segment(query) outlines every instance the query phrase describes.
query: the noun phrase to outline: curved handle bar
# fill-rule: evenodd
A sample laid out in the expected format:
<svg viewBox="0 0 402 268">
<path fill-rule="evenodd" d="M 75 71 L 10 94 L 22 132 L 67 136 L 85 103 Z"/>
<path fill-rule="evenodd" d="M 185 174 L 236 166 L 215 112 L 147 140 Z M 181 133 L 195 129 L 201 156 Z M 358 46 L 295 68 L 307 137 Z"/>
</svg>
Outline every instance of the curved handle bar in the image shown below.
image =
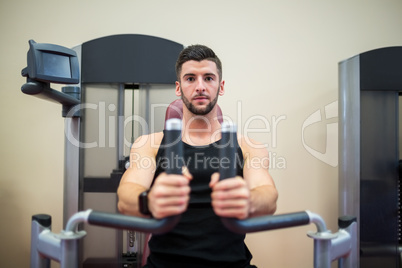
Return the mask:
<svg viewBox="0 0 402 268">
<path fill-rule="evenodd" d="M 171 230 L 180 220 L 180 216 L 174 216 L 165 218 L 160 220 L 130 216 L 120 214 L 103 212 L 98 212 L 90 209 L 88 210 L 79 212 L 73 215 L 69 220 L 66 226 L 64 233 L 69 234 L 74 233 L 79 223 L 85 222 L 92 225 L 114 228 L 121 229 L 138 231 L 142 232 L 158 234 L 162 234 L 167 232 Z"/>
<path fill-rule="evenodd" d="M 221 218 L 222 223 L 230 230 L 237 233 L 246 233 L 283 228 L 306 225 L 312 222 L 316 222 L 317 228 L 321 231 L 326 231 L 325 223 L 319 215 L 304 211 L 305 212 L 300 212 L 270 216 L 264 216 L 240 220 L 233 218 Z M 237 138 L 236 134 L 237 130 L 236 125 L 226 122 L 222 124 L 222 138 L 221 140 L 223 148 L 220 149 L 220 157 L 221 161 L 220 166 L 220 180 L 222 180 L 235 177 L 237 175 L 236 168 L 236 142 Z"/>
<path fill-rule="evenodd" d="M 309 211 L 304 211 L 300 212 L 290 213 L 277 215 L 263 216 L 257 217 L 244 220 L 240 220 L 233 218 L 220 218 L 225 227 L 231 231 L 237 233 L 247 233 L 263 231 L 293 227 L 305 225 L 312 223 L 316 225 L 318 233 L 323 233 L 328 231 L 325 222 L 320 215 L 313 213 Z"/>
<path fill-rule="evenodd" d="M 88 217 L 87 222 L 92 225 L 107 227 L 117 228 L 118 229 L 133 230 L 141 232 L 157 234 L 162 234 L 167 232 L 174 228 L 174 226 L 180 221 L 180 216 L 173 216 L 165 218 L 159 220 L 155 219 L 143 218 L 103 212 L 90 211 Z"/>
<path fill-rule="evenodd" d="M 264 216 L 246 219 L 247 220 L 240 220 L 233 218 L 220 218 L 225 227 L 231 231 L 237 233 L 247 233 L 263 231 L 284 228 L 306 225 L 310 223 L 310 218 L 308 213 L 303 211 L 304 212 L 298 212 L 286 214 L 269 216 Z"/>
</svg>

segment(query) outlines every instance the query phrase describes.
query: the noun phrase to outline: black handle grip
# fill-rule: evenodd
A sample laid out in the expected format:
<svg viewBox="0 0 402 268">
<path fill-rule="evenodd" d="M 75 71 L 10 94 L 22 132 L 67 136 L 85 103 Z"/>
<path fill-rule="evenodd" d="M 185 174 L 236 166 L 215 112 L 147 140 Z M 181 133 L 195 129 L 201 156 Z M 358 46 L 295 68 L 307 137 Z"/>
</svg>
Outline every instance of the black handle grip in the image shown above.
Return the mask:
<svg viewBox="0 0 402 268">
<path fill-rule="evenodd" d="M 236 164 L 236 138 L 237 140 L 236 131 L 236 125 L 225 122 L 222 124 L 221 141 L 219 153 L 220 164 L 219 166 L 220 180 L 222 180 L 235 177 L 237 175 Z"/>
<path fill-rule="evenodd" d="M 263 231 L 284 228 L 306 225 L 310 223 L 310 218 L 308 212 L 302 211 L 304 212 L 298 212 L 286 214 L 277 215 L 269 216 L 264 216 L 246 219 L 247 220 L 239 220 L 232 218 L 220 218 L 225 227 L 231 231 L 237 233 L 247 233 Z"/>
<path fill-rule="evenodd" d="M 183 145 L 182 141 L 181 136 L 182 121 L 178 119 L 170 119 L 166 121 L 165 135 L 166 145 L 165 156 L 167 160 L 167 164 L 166 173 L 169 174 L 182 174 L 183 158 Z"/>
</svg>

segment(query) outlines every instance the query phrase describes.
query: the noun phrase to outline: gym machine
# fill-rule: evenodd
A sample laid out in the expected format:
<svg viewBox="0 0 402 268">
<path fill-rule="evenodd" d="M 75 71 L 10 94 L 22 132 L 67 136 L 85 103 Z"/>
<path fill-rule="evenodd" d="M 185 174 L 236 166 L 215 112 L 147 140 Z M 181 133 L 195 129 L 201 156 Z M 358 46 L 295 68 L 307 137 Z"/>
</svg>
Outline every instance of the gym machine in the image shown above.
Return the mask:
<svg viewBox="0 0 402 268">
<path fill-rule="evenodd" d="M 60 262 L 62 268 L 86 266 L 82 259 L 82 246 L 80 242 L 85 235 L 90 232 L 88 225 L 107 227 L 113 230 L 118 229 L 152 233 L 162 233 L 168 231 L 175 226 L 180 217 L 171 217 L 162 220 L 146 219 L 121 215 L 114 212 L 101 212 L 83 207 L 82 193 L 87 188 L 91 189 L 108 186 L 107 192 L 114 193 L 123 172 L 126 159 L 122 157 L 122 143 L 118 145 L 118 169 L 114 170 L 108 182 L 98 180 L 90 186 L 85 186 L 89 178 L 82 175 L 82 162 L 73 157 L 87 152 L 81 150 L 87 149 L 89 142 L 85 138 L 85 134 L 80 134 L 79 129 L 82 125 L 79 119 L 89 120 L 82 106 L 85 100 L 83 89 L 85 83 L 116 83 L 120 92 L 116 99 L 121 99 L 121 94 L 128 82 L 120 77 L 120 82 L 108 80 L 101 76 L 95 79 L 87 74 L 88 70 L 84 68 L 84 46 L 78 52 L 54 45 L 40 44 L 30 41 L 30 50 L 28 54 L 28 67 L 22 71 L 23 76 L 27 76 L 27 83 L 21 87 L 23 92 L 42 98 L 58 102 L 63 105 L 63 114 L 66 118 L 66 142 L 72 143 L 66 146 L 66 161 L 71 163 L 66 166 L 65 187 L 67 192 L 72 191 L 73 195 L 66 194 L 65 198 L 77 197 L 76 203 L 68 201 L 69 205 L 64 211 L 64 224 L 65 228 L 60 234 L 56 234 L 51 231 L 51 218 L 47 215 L 36 215 L 32 216 L 31 268 L 50 267 L 50 259 Z M 357 224 L 354 217 L 340 217 L 339 222 L 339 232 L 333 233 L 327 230 L 324 220 L 318 215 L 307 211 L 279 215 L 258 217 L 245 220 L 227 219 L 222 219 L 223 224 L 231 231 L 241 233 L 246 233 L 305 225 L 312 223 L 316 225 L 317 231 L 308 233 L 309 238 L 314 239 L 314 267 L 331 267 L 331 262 L 337 259 L 340 267 L 356 267 Z M 233 144 L 232 140 L 236 138 L 236 128 L 230 124 L 222 124 L 222 139 L 224 144 Z M 167 133 L 180 133 L 181 121 L 166 123 Z M 235 163 L 234 148 L 227 146 L 221 153 L 225 160 L 231 159 L 231 163 Z M 131 263 L 126 262 L 117 256 L 115 266 L 108 267 L 131 267 L 135 264 L 140 265 L 138 261 Z M 59 92 L 50 88 L 50 82 L 79 85 L 65 87 Z M 110 40 L 104 40 L 107 47 L 115 47 L 117 40 L 122 41 L 122 36 L 116 36 Z M 233 177 L 233 168 L 219 170 L 223 179 Z M 81 80 L 77 77 L 78 63 L 79 57 L 82 65 Z M 137 35 L 135 45 L 146 51 L 150 48 L 144 44 L 138 45 Z M 174 61 L 183 46 L 175 46 L 174 55 Z M 180 142 L 171 149 L 180 154 Z M 102 53 L 92 57 L 99 60 L 106 51 L 102 49 Z M 121 57 L 112 57 L 114 62 L 125 59 Z M 66 173 L 71 167 L 76 167 L 72 174 Z M 85 231 L 79 230 L 81 223 L 85 223 Z M 129 80 L 133 88 L 138 87 L 133 80 Z M 149 41 L 150 37 L 140 36 L 140 39 Z M 166 58 L 165 52 L 156 56 Z M 53 67 L 63 65 L 62 71 Z M 118 106 L 109 110 L 122 110 Z M 121 127 L 121 116 L 117 123 Z M 150 70 L 144 65 L 144 72 Z M 144 54 L 139 53 L 136 59 Z M 173 70 L 173 65 L 168 68 Z M 102 73 L 103 69 L 96 72 Z M 91 46 L 85 46 L 88 50 Z M 116 136 L 121 137 L 120 133 Z"/>
<path fill-rule="evenodd" d="M 22 86 L 22 92 L 63 105 L 62 115 L 65 119 L 65 157 L 63 227 L 70 217 L 79 211 L 89 208 L 115 213 L 117 207 L 116 190 L 125 168 L 131 145 L 138 135 L 162 130 L 166 108 L 175 98 L 174 94 L 176 77 L 174 67 L 178 55 L 184 46 L 166 39 L 143 35 L 126 34 L 104 37 L 86 42 L 71 49 L 49 44 L 38 44 L 31 40 L 28 55 L 28 67 L 23 70 L 22 75 L 27 77 L 27 83 Z M 86 268 L 94 266 L 99 267 L 106 263 L 111 265 L 116 262 L 124 262 L 132 266 L 141 253 L 141 248 L 135 244 L 142 244 L 145 237 L 139 233 L 85 226 L 88 234 L 83 242 L 79 244 L 80 262 Z M 67 84 L 61 91 L 50 89 L 50 83 Z"/>
<path fill-rule="evenodd" d="M 399 129 L 400 116 L 399 100 L 402 89 L 402 47 L 389 47 L 369 51 L 355 56 L 339 63 L 339 215 L 355 215 L 357 219 L 359 262 L 361 268 L 380 267 L 401 267 L 401 218 L 400 181 L 401 177 L 400 158 L 399 154 L 401 133 Z"/>
</svg>

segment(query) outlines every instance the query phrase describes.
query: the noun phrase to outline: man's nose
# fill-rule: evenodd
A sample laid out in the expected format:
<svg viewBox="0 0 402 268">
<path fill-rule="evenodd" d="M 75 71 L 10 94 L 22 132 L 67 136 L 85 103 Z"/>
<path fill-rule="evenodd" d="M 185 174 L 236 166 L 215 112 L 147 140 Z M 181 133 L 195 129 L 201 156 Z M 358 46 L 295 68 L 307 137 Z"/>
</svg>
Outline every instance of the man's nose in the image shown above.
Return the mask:
<svg viewBox="0 0 402 268">
<path fill-rule="evenodd" d="M 199 78 L 198 80 L 197 78 L 196 91 L 198 93 L 205 92 L 206 89 L 205 82 L 203 79 L 204 78 Z"/>
</svg>

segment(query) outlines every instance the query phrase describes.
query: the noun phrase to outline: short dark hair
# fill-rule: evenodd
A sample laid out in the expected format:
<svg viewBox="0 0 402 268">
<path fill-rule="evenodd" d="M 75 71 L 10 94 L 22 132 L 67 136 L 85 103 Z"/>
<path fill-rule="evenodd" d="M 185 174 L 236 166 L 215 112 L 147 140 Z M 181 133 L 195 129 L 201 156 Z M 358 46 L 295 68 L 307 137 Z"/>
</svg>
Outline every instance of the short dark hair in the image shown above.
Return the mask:
<svg viewBox="0 0 402 268">
<path fill-rule="evenodd" d="M 204 45 L 200 45 L 196 44 L 198 45 L 192 45 L 187 47 L 182 50 L 176 62 L 176 73 L 178 81 L 180 81 L 180 74 L 182 69 L 182 65 L 186 62 L 192 60 L 197 61 L 208 60 L 214 62 L 216 65 L 219 77 L 219 81 L 223 80 L 222 79 L 222 64 L 220 60 L 213 50 Z"/>
</svg>

